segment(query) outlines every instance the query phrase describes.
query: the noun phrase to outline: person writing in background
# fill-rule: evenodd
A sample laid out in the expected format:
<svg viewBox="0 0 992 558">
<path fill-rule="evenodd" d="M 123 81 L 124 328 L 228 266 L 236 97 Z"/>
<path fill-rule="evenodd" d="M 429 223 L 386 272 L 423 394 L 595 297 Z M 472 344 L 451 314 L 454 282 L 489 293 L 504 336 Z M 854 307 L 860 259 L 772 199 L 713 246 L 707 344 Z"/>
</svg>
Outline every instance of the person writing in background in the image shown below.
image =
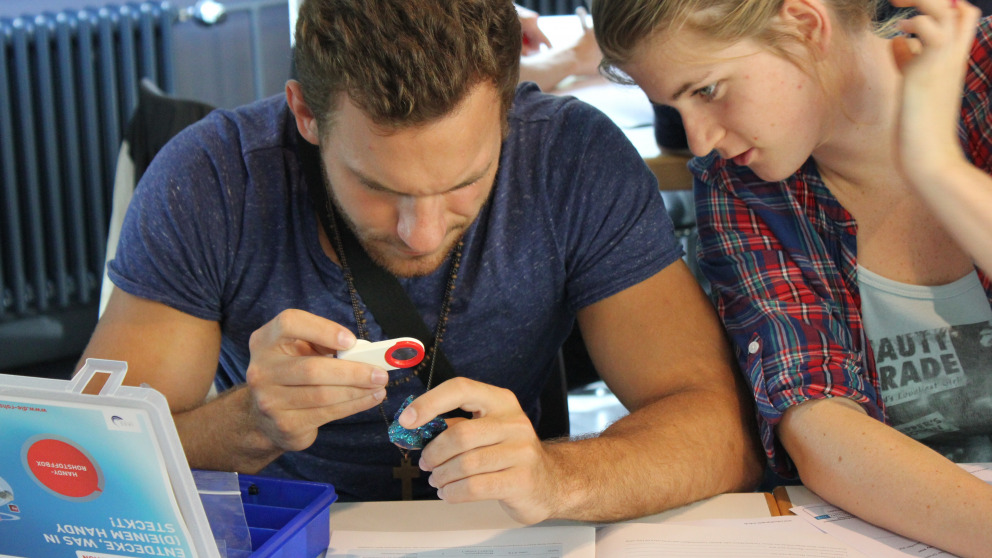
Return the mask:
<svg viewBox="0 0 992 558">
<path fill-rule="evenodd" d="M 753 488 L 761 473 L 751 407 L 715 312 L 684 262 L 653 176 L 621 131 L 604 114 L 573 98 L 544 95 L 532 84 L 517 84 L 522 32 L 512 2 L 487 0 L 305 0 L 299 10 L 294 53 L 299 80 L 288 81 L 285 95 L 213 113 L 167 143 L 143 175 L 127 213 L 109 276 L 116 286 L 83 356 L 127 361 L 129 383 L 146 383 L 166 395 L 190 466 L 331 483 L 342 501 L 440 498 L 453 503 L 493 499 L 522 524 L 554 518 L 600 521 L 642 516 L 723 492 Z M 543 415 L 539 395 L 557 369 L 557 352 L 577 322 L 598 372 L 631 413 L 594 437 L 542 441 L 534 430 Z M 423 363 L 391 370 L 333 357 L 362 340 L 382 341 L 387 328 L 356 285 L 358 253 L 398 282 L 401 297 L 380 296 L 388 305 L 406 298 L 429 331 Z M 387 435 L 393 418 L 408 397 L 414 397 L 397 422 L 413 429 L 460 408 L 472 418 L 448 417 L 448 427 L 420 450 L 395 446 Z M 441 355 L 451 362 L 452 378 L 441 382 L 433 373 Z M 208 400 L 212 383 L 222 393 Z"/>
<path fill-rule="evenodd" d="M 979 11 L 962 0 L 900 0 L 896 5 L 917 7 L 919 14 L 892 25 L 916 37 L 882 35 L 871 21 L 877 6 L 861 0 L 598 0 L 591 7 L 604 62 L 615 78 L 635 81 L 654 102 L 674 106 L 682 116 L 691 149 L 700 240 L 699 259 L 756 401 L 761 436 L 770 465 L 780 476 L 797 477 L 822 498 L 882 527 L 964 556 L 987 556 L 992 544 L 992 489 L 952 462 L 992 461 L 992 282 L 989 277 L 989 174 L 992 170 L 991 21 L 976 26 Z"/>
<path fill-rule="evenodd" d="M 550 48 L 552 46 L 550 40 L 541 29 L 538 22 L 539 14 L 535 11 L 518 4 L 514 4 L 521 25 L 522 45 L 522 56 L 527 56 L 539 52 L 542 46 Z"/>
<path fill-rule="evenodd" d="M 581 7 L 575 9 L 581 31 L 577 39 L 566 44 L 552 44 L 548 37 L 543 33 L 538 24 L 538 13 L 515 4 L 522 27 L 522 55 L 520 67 L 520 81 L 530 81 L 536 83 L 542 91 L 549 92 L 565 79 L 572 76 L 597 76 L 602 56 L 588 20 L 588 15 L 585 9 Z"/>
</svg>

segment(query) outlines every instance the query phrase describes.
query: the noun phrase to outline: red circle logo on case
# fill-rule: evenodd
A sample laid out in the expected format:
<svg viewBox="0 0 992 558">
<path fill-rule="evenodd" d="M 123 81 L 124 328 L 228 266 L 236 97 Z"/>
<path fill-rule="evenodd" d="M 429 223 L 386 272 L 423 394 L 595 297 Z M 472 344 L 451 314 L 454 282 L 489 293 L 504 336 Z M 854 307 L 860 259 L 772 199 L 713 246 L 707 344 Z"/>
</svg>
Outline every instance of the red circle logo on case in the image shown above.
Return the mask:
<svg viewBox="0 0 992 558">
<path fill-rule="evenodd" d="M 408 368 L 418 364 L 424 359 L 424 352 L 422 346 L 411 341 L 399 341 L 387 350 L 384 359 L 389 365 L 399 368 Z"/>
<path fill-rule="evenodd" d="M 54 437 L 41 437 L 29 442 L 24 455 L 26 467 L 40 484 L 57 495 L 70 499 L 93 499 L 101 494 L 103 487 L 103 477 L 99 469 L 87 452 L 71 441 Z"/>
</svg>

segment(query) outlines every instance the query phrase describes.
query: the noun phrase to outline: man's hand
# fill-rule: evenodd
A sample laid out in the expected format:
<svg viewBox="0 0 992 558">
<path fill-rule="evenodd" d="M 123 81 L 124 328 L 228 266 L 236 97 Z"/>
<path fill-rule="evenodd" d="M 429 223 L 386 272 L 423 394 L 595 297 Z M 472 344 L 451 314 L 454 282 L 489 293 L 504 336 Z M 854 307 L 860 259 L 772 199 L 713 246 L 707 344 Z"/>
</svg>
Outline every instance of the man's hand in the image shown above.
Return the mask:
<svg viewBox="0 0 992 558">
<path fill-rule="evenodd" d="M 454 418 L 447 420 L 449 428 L 428 444 L 423 451 L 420 463 L 421 469 L 430 472 L 429 483 L 436 488 L 441 499 L 454 503 L 483 500 L 498 500 L 511 517 L 524 524 L 532 524 L 551 517 L 555 511 L 556 477 L 553 473 L 553 460 L 538 438 L 531 423 L 511 391 L 464 378 L 455 378 L 445 382 L 413 401 L 399 418 L 400 424 L 406 428 L 417 428 L 437 416 L 459 408 L 473 414 L 473 419 Z"/>
<path fill-rule="evenodd" d="M 250 423 L 273 444 L 274 448 L 284 451 L 299 451 L 308 447 L 316 440 L 318 426 L 374 407 L 384 398 L 388 375 L 385 370 L 366 364 L 330 358 L 336 351 L 351 348 L 355 342 L 355 336 L 341 325 L 300 310 L 285 310 L 252 334 L 249 344 L 251 359 L 246 372 Z"/>
</svg>

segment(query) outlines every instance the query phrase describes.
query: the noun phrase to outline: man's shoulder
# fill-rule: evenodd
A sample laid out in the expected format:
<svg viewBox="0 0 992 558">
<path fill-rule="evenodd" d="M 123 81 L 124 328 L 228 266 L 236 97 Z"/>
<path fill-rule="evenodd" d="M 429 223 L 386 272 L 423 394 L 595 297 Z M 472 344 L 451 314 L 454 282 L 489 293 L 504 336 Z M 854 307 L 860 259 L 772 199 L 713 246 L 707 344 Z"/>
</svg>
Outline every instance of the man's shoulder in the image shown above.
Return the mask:
<svg viewBox="0 0 992 558">
<path fill-rule="evenodd" d="M 574 97 L 566 95 L 554 95 L 543 93 L 534 83 L 524 83 L 519 86 L 508 117 L 509 125 L 507 140 L 504 144 L 504 151 L 510 153 L 525 153 L 527 157 L 535 157 L 546 160 L 550 157 L 557 162 L 562 158 L 586 157 L 598 153 L 594 158 L 601 164 L 604 158 L 615 163 L 641 159 L 618 126 L 607 116 L 598 109 Z"/>
<path fill-rule="evenodd" d="M 524 82 L 518 86 L 509 115 L 510 120 L 525 122 L 550 121 L 558 125 L 571 116 L 576 116 L 580 118 L 593 118 L 598 115 L 605 119 L 606 117 L 590 105 L 586 104 L 571 96 L 565 95 L 554 95 L 542 92 L 537 85 L 529 82 Z"/>
<path fill-rule="evenodd" d="M 182 131 L 171 140 L 156 157 L 142 181 L 142 189 L 147 187 L 164 192 L 171 189 L 176 171 L 189 176 L 183 191 L 185 196 L 198 199 L 238 200 L 251 191 L 257 193 L 273 192 L 287 174 L 284 169 L 285 151 L 296 147 L 285 117 L 285 100 L 274 97 L 232 109 L 218 109 Z M 266 188 L 253 188 L 264 184 Z"/>
<path fill-rule="evenodd" d="M 245 154 L 263 149 L 282 146 L 288 142 L 288 108 L 283 95 L 277 95 L 231 109 L 218 109 L 189 128 L 188 132 L 199 143 L 206 146 L 215 145 L 227 151 L 236 147 L 241 154 Z"/>
</svg>

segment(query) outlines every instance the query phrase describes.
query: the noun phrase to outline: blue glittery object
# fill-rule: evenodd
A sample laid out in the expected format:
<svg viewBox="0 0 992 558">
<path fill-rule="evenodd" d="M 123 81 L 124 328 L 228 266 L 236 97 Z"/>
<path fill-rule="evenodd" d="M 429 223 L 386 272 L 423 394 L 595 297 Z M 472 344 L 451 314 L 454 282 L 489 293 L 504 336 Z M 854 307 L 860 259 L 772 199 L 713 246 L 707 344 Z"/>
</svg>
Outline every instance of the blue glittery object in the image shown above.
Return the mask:
<svg viewBox="0 0 992 558">
<path fill-rule="evenodd" d="M 401 448 L 412 450 L 422 449 L 424 445 L 447 428 L 446 423 L 442 417 L 437 417 L 420 427 L 411 430 L 401 426 L 398 421 L 400 415 L 414 399 L 412 395 L 407 398 L 394 415 L 394 422 L 387 428 L 390 441 Z"/>
</svg>

